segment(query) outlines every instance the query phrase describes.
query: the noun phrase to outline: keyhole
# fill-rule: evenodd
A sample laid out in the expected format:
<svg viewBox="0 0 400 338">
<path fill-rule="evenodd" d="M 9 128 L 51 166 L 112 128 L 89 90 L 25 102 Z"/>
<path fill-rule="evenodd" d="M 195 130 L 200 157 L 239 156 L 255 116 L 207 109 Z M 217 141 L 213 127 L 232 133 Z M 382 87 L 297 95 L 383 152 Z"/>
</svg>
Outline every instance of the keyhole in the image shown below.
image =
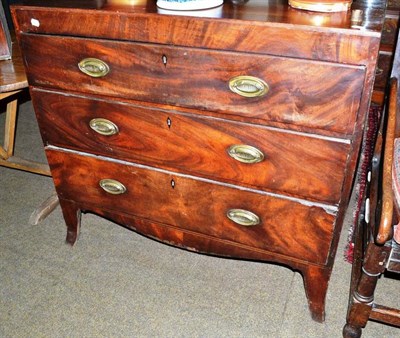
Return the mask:
<svg viewBox="0 0 400 338">
<path fill-rule="evenodd" d="M 167 120 L 167 124 L 168 128 L 171 128 L 172 122 L 170 118 L 168 116 Z"/>
<path fill-rule="evenodd" d="M 174 190 L 175 186 L 175 182 L 172 178 L 171 182 L 171 186 Z"/>
<path fill-rule="evenodd" d="M 166 55 L 162 55 L 162 61 L 165 67 L 167 66 L 167 56 Z"/>
</svg>

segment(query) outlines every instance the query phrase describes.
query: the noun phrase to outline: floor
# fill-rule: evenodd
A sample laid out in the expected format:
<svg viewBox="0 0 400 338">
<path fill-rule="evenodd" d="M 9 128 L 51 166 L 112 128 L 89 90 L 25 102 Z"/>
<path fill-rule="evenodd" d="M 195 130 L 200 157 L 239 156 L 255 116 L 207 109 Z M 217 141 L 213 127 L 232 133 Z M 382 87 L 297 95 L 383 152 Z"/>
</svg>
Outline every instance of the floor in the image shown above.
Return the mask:
<svg viewBox="0 0 400 338">
<path fill-rule="evenodd" d="M 80 239 L 73 248 L 64 243 L 66 231 L 59 207 L 40 224 L 34 227 L 28 223 L 30 215 L 54 190 L 51 178 L 0 167 L 0 337 L 275 337 L 340 337 L 346 314 L 351 266 L 342 258 L 351 216 L 347 220 L 342 235 L 327 297 L 326 320 L 322 325 L 313 321 L 309 314 L 301 275 L 282 266 L 211 257 L 173 248 L 142 236 L 90 213 L 83 216 Z M 26 100 L 20 107 L 16 153 L 33 159 L 45 159 L 30 100 Z M 400 308 L 399 281 L 384 277 L 378 284 L 377 301 Z M 400 337 L 400 330 L 369 321 L 362 337 Z M 0 114 L 0 126 L 4 126 L 4 114 Z"/>
</svg>

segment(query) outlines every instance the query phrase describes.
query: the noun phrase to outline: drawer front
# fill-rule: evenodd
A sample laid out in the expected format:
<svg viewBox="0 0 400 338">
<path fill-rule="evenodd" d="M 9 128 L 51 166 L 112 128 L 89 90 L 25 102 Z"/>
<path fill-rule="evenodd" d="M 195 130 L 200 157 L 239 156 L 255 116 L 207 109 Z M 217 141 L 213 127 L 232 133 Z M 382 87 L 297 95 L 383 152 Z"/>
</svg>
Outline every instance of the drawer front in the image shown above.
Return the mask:
<svg viewBox="0 0 400 338">
<path fill-rule="evenodd" d="M 275 123 L 312 129 L 319 129 L 344 135 L 350 135 L 353 131 L 364 80 L 364 68 L 337 64 L 262 55 L 205 50 L 156 45 L 62 37 L 27 35 L 22 34 L 21 39 L 22 48 L 25 52 L 25 59 L 29 82 L 33 85 L 146 101 L 198 109 L 197 113 L 205 114 L 209 111 L 263 124 Z M 109 71 L 105 76 L 92 77 L 79 70 L 78 63 L 88 58 L 95 58 L 107 64 Z M 98 70 L 107 66 L 93 65 L 88 62 L 84 71 Z M 260 95 L 265 92 L 265 95 L 256 97 L 243 97 L 249 95 Z M 252 76 L 243 80 L 238 76 Z"/>
<path fill-rule="evenodd" d="M 54 181 L 60 198 L 77 201 L 83 208 L 98 207 L 102 209 L 122 212 L 169 225 L 178 227 L 261 250 L 265 250 L 316 263 L 325 263 L 331 242 L 335 219 L 336 209 L 312 204 L 300 200 L 281 198 L 277 195 L 271 195 L 238 189 L 233 186 L 216 184 L 210 181 L 203 181 L 187 177 L 170 172 L 150 170 L 145 167 L 107 161 L 92 157 L 81 156 L 72 152 L 63 152 L 48 148 L 47 153 Z M 119 186 L 116 182 L 104 181 L 106 179 L 114 179 L 125 187 Z M 246 212 L 237 212 L 238 209 Z"/>
<path fill-rule="evenodd" d="M 247 124 L 151 109 L 127 104 L 120 104 L 92 98 L 85 98 L 33 89 L 31 92 L 42 134 L 45 143 L 86 152 L 147 164 L 167 169 L 193 174 L 257 188 L 335 204 L 339 201 L 350 144 L 326 139 L 306 136 L 302 134 Z M 104 135 L 104 129 L 114 128 L 110 135 Z"/>
</svg>

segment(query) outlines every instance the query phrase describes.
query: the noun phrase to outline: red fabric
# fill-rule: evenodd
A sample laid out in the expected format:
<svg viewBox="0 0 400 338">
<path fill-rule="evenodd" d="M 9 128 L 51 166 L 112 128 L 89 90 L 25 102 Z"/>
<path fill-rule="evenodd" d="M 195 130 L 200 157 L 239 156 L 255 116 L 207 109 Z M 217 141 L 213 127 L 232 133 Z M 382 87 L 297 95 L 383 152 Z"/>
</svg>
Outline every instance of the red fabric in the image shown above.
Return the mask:
<svg viewBox="0 0 400 338">
<path fill-rule="evenodd" d="M 354 230 L 359 221 L 360 212 L 365 193 L 368 173 L 370 169 L 378 127 L 382 110 L 381 107 L 375 106 L 371 106 L 367 120 L 367 126 L 364 133 L 363 142 L 357 174 L 357 181 L 354 187 L 356 190 L 356 197 L 357 199 L 353 213 L 353 220 L 352 225 L 349 230 L 348 238 L 348 242 L 344 253 L 344 257 L 347 262 L 351 263 L 353 262 L 354 244 Z"/>
</svg>

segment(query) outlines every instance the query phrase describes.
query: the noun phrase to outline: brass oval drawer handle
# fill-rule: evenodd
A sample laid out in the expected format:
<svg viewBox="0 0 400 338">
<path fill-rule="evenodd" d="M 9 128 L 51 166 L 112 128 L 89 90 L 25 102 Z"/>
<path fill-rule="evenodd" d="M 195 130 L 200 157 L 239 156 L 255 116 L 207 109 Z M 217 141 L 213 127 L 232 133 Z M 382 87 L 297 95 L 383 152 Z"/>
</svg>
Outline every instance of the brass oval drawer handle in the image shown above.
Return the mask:
<svg viewBox="0 0 400 338">
<path fill-rule="evenodd" d="M 266 95 L 269 91 L 269 87 L 267 83 L 263 80 L 259 78 L 251 76 L 238 76 L 229 80 L 229 87 L 231 91 L 241 96 L 246 97 L 258 97 Z"/>
<path fill-rule="evenodd" d="M 116 180 L 112 179 L 101 179 L 99 183 L 100 187 L 105 191 L 110 194 L 117 195 L 125 193 L 127 189 L 126 188 L 122 183 Z"/>
<path fill-rule="evenodd" d="M 79 68 L 81 72 L 92 77 L 103 77 L 109 73 L 110 69 L 108 65 L 103 61 L 99 59 L 95 58 L 85 58 L 78 63 L 78 68 Z"/>
<path fill-rule="evenodd" d="M 109 120 L 102 118 L 93 118 L 89 123 L 90 128 L 96 132 L 102 135 L 109 136 L 113 135 L 118 134 L 119 130 L 118 126 L 116 124 Z"/>
<path fill-rule="evenodd" d="M 252 146 L 246 145 L 232 145 L 232 146 L 228 148 L 228 152 L 229 156 L 240 162 L 245 163 L 252 164 L 261 162 L 264 158 L 264 154 L 258 149 Z"/>
<path fill-rule="evenodd" d="M 247 210 L 239 209 L 231 209 L 227 212 L 227 216 L 229 219 L 237 224 L 248 227 L 253 226 L 260 224 L 260 218 L 255 214 Z"/>
</svg>

